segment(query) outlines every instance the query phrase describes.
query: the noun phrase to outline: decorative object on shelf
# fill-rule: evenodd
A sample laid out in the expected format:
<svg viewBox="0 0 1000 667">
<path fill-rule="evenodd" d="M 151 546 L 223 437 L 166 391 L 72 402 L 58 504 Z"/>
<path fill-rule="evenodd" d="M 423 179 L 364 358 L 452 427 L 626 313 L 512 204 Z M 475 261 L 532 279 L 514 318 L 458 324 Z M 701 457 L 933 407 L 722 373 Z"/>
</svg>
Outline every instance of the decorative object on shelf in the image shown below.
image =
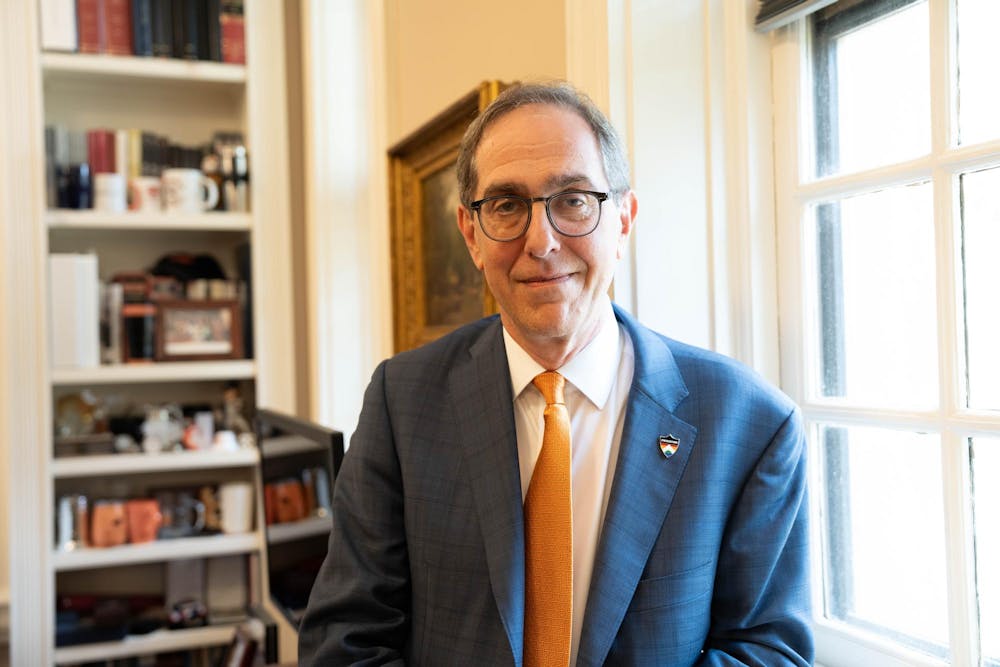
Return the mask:
<svg viewBox="0 0 1000 667">
<path fill-rule="evenodd" d="M 132 543 L 143 543 L 152 541 L 156 539 L 159 531 L 163 524 L 163 515 L 158 501 L 154 498 L 134 498 L 126 501 L 125 507 L 128 525 L 128 541 Z"/>
<path fill-rule="evenodd" d="M 162 301 L 158 303 L 159 314 L 156 333 L 157 349 L 156 360 L 161 361 L 235 359 L 243 357 L 239 305 L 236 300 L 216 301 L 203 301 L 185 300 L 181 301 Z"/>
<path fill-rule="evenodd" d="M 156 492 L 155 496 L 159 504 L 163 519 L 163 523 L 158 532 L 158 539 L 172 539 L 197 535 L 202 532 L 206 524 L 206 508 L 204 503 L 198 500 L 196 491 L 190 490 L 164 490 Z"/>
<path fill-rule="evenodd" d="M 188 214 L 204 212 L 215 208 L 219 200 L 219 191 L 216 182 L 197 169 L 177 168 L 165 169 L 161 178 L 162 183 L 161 197 L 166 213 L 179 213 Z"/>
<path fill-rule="evenodd" d="M 396 352 L 419 346 L 479 317 L 496 311 L 496 305 L 480 274 L 471 261 L 456 224 L 456 211 L 459 204 L 455 167 L 460 143 L 467 125 L 507 86 L 497 80 L 481 84 L 389 150 L 390 178 L 390 208 L 392 220 L 392 262 L 395 344 Z"/>
<path fill-rule="evenodd" d="M 69 551 L 87 547 L 89 543 L 89 520 L 88 497 L 82 494 L 68 494 L 60 497 L 57 504 L 57 537 L 56 548 L 61 551 Z"/>
<path fill-rule="evenodd" d="M 148 454 L 154 454 L 173 449 L 180 443 L 184 433 L 182 413 L 180 407 L 174 404 L 147 406 L 146 411 L 146 417 L 140 428 L 143 436 L 142 449 Z"/>
<path fill-rule="evenodd" d="M 254 504 L 253 485 L 247 481 L 235 481 L 219 484 L 218 495 L 222 532 L 230 534 L 247 533 L 253 529 L 253 514 Z"/>
<path fill-rule="evenodd" d="M 124 501 L 109 499 L 95 501 L 91 514 L 90 546 L 103 548 L 121 545 L 127 543 L 128 533 L 128 526 L 126 517 Z"/>
</svg>

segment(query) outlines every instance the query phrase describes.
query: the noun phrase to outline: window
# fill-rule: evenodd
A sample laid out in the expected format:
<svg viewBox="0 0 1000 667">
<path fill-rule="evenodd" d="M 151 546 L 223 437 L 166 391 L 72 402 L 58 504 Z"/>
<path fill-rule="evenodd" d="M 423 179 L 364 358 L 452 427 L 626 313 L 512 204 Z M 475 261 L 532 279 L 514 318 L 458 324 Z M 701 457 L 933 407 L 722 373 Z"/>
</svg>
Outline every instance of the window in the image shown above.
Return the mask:
<svg viewBox="0 0 1000 667">
<path fill-rule="evenodd" d="M 1000 56 L 1000 3 L 995 0 L 840 0 L 777 32 L 774 43 L 776 168 L 779 238 L 782 378 L 803 408 L 810 433 L 818 661 L 826 665 L 970 665 L 1000 667 L 1000 92 L 996 71 Z"/>
</svg>

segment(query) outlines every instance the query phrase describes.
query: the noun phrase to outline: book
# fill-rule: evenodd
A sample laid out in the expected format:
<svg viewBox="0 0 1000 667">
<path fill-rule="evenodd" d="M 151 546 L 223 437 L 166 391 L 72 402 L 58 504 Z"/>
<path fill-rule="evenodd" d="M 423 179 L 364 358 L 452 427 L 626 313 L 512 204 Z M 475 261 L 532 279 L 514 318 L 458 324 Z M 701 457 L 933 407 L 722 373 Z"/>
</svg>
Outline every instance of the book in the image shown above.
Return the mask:
<svg viewBox="0 0 1000 667">
<path fill-rule="evenodd" d="M 222 62 L 220 17 L 221 5 L 221 0 L 206 0 L 204 4 L 205 10 L 205 27 L 204 31 L 207 52 L 205 58 L 212 61 Z"/>
<path fill-rule="evenodd" d="M 54 253 L 49 255 L 49 289 L 51 364 L 53 368 L 98 366 L 100 362 L 100 310 L 97 254 Z"/>
<path fill-rule="evenodd" d="M 104 0 L 77 0 L 76 9 L 79 52 L 83 53 L 98 54 L 104 52 L 106 43 L 104 14 Z"/>
<path fill-rule="evenodd" d="M 172 31 L 173 39 L 171 47 L 171 55 L 175 58 L 184 58 L 185 21 L 184 0 L 171 0 L 170 5 L 170 10 L 172 19 Z"/>
<path fill-rule="evenodd" d="M 222 0 L 220 11 L 220 28 L 222 61 L 228 63 L 245 64 L 244 23 L 243 4 L 242 0 Z"/>
<path fill-rule="evenodd" d="M 90 165 L 93 174 L 115 172 L 115 134 L 112 130 L 102 129 L 87 130 L 87 161 Z"/>
<path fill-rule="evenodd" d="M 43 50 L 76 52 L 77 48 L 77 25 L 76 4 L 75 0 L 40 0 L 41 45 Z"/>
<path fill-rule="evenodd" d="M 101 340 L 101 361 L 105 364 L 119 364 L 123 362 L 122 353 L 122 322 L 123 288 L 121 283 L 110 282 L 101 285 L 101 322 L 100 326 Z"/>
<path fill-rule="evenodd" d="M 103 0 L 104 6 L 103 16 L 105 41 L 104 52 L 113 55 L 133 55 L 132 27 L 132 19 L 130 5 L 130 0 Z"/>
<path fill-rule="evenodd" d="M 152 0 L 132 0 L 131 5 L 132 34 L 133 38 L 133 54 L 137 56 L 153 56 L 153 50 L 153 13 Z"/>
<path fill-rule="evenodd" d="M 173 23 L 172 4 L 171 0 L 150 0 L 151 4 L 152 45 L 153 55 L 159 57 L 171 57 L 173 53 Z"/>
<path fill-rule="evenodd" d="M 201 0 L 175 0 L 175 3 L 181 5 L 183 28 L 182 50 L 181 57 L 188 60 L 198 60 L 200 56 L 200 44 L 202 40 L 201 35 L 203 31 L 202 14 L 200 7 Z"/>
</svg>

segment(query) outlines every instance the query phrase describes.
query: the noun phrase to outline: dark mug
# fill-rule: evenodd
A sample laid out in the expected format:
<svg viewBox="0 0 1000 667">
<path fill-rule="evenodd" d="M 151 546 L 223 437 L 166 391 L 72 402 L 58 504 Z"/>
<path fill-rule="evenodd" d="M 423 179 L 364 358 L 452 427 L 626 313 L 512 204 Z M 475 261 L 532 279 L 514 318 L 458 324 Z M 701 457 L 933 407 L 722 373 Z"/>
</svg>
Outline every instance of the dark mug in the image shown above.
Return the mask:
<svg viewBox="0 0 1000 667">
<path fill-rule="evenodd" d="M 164 491 L 156 495 L 162 513 L 163 523 L 158 532 L 160 538 L 167 539 L 192 536 L 201 533 L 205 526 L 206 512 L 204 503 L 197 499 L 192 491 Z"/>
</svg>

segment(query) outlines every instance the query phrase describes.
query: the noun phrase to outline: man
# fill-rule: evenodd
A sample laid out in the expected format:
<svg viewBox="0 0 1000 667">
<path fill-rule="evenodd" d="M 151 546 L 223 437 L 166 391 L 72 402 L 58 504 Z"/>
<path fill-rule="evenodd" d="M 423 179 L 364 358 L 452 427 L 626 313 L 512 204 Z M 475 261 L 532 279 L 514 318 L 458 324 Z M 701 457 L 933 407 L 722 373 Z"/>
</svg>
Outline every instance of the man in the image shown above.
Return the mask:
<svg viewBox="0 0 1000 667">
<path fill-rule="evenodd" d="M 810 665 L 813 656 L 809 622 L 804 440 L 797 410 L 788 399 L 732 360 L 667 339 L 639 325 L 606 297 L 616 263 L 624 251 L 637 209 L 622 148 L 608 122 L 589 100 L 566 85 L 522 85 L 506 91 L 468 128 L 460 153 L 458 228 L 499 305 L 500 315 L 464 327 L 440 340 L 380 364 L 367 391 L 359 424 L 336 485 L 330 551 L 312 593 L 300 636 L 300 660 L 307 665 L 384 664 L 447 665 Z"/>
</svg>

